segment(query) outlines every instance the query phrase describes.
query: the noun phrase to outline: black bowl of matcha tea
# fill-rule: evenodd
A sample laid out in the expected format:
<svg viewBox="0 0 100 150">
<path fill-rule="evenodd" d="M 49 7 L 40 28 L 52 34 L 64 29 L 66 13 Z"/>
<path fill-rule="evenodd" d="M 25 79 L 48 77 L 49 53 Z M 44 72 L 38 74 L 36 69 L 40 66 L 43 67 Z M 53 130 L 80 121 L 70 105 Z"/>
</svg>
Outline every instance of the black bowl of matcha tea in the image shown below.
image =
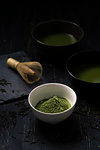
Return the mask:
<svg viewBox="0 0 100 150">
<path fill-rule="evenodd" d="M 38 24 L 32 28 L 32 35 L 34 42 L 36 45 L 38 49 L 40 54 L 42 54 L 46 56 L 56 56 L 60 55 L 61 56 L 65 56 L 65 54 L 68 54 L 73 48 L 74 52 L 77 48 L 75 48 L 75 45 L 81 41 L 84 35 L 84 31 L 83 30 L 80 26 L 75 23 L 69 21 L 63 20 L 48 20 L 50 21 L 45 21 Z"/>
<path fill-rule="evenodd" d="M 100 88 L 100 52 L 98 51 L 92 50 L 88 50 L 86 51 L 82 51 L 74 54 L 70 57 L 69 58 L 67 62 L 66 68 L 69 75 L 72 81 L 72 82 L 78 90 L 82 89 L 83 96 L 86 93 L 84 92 L 89 93 L 89 96 L 94 97 L 96 92 L 98 94 L 99 94 Z"/>
</svg>

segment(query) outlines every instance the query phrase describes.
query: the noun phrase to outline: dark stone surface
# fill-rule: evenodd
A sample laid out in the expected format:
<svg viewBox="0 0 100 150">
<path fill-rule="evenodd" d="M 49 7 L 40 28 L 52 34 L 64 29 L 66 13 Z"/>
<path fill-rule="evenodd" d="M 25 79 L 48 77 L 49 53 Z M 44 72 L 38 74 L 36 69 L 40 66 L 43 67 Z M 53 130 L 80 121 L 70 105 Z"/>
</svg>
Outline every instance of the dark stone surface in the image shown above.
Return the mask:
<svg viewBox="0 0 100 150">
<path fill-rule="evenodd" d="M 1 69 L 0 74 L 0 103 L 7 102 L 13 100 L 11 101 L 18 99 L 20 99 L 26 96 L 28 96 L 29 92 L 35 87 L 38 85 L 43 83 L 44 82 L 42 78 L 39 82 L 38 82 L 32 85 L 27 84 L 22 78 L 17 71 L 14 70 L 10 68 L 7 64 L 7 60 L 10 56 L 11 57 L 21 62 L 23 62 L 30 61 L 30 60 L 25 53 L 26 52 L 20 51 L 18 52 L 12 53 L 5 55 L 1 55 L 0 58 L 0 71 Z"/>
</svg>

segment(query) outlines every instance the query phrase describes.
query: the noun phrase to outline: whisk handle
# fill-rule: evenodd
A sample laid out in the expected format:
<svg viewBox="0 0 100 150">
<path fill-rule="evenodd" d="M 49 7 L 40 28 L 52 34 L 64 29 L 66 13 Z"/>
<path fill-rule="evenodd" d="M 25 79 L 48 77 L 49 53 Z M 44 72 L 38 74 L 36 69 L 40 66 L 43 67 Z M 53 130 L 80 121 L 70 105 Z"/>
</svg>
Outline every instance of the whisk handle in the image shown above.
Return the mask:
<svg viewBox="0 0 100 150">
<path fill-rule="evenodd" d="M 12 58 L 8 58 L 7 62 L 8 66 L 16 70 L 17 66 L 20 62 Z"/>
</svg>

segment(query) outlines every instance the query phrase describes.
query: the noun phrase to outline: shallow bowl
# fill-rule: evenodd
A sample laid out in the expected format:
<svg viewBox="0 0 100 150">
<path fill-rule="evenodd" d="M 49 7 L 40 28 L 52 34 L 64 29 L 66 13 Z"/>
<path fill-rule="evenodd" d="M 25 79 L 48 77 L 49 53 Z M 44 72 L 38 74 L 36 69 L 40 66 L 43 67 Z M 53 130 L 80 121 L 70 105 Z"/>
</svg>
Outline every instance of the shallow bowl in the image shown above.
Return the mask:
<svg viewBox="0 0 100 150">
<path fill-rule="evenodd" d="M 29 104 L 31 107 L 35 116 L 39 119 L 45 122 L 53 124 L 60 122 L 64 120 L 69 117 L 72 113 L 74 109 L 76 102 L 77 99 L 76 94 L 73 90 L 74 89 L 72 89 L 66 85 L 58 83 L 45 83 L 47 84 L 43 84 L 37 87 L 31 91 L 28 97 L 28 100 Z M 36 104 L 40 101 L 44 99 L 46 99 L 52 97 L 52 96 L 56 96 L 66 98 L 68 98 L 66 99 L 70 102 L 71 106 L 70 108 L 62 112 L 56 113 L 45 113 L 40 111 L 35 108 Z"/>
<path fill-rule="evenodd" d="M 78 46 L 84 35 L 84 32 L 82 28 L 77 24 L 76 23 L 65 20 L 49 20 L 40 23 L 36 25 L 32 28 L 32 37 L 35 44 L 37 48 L 38 52 L 39 55 L 43 57 L 43 56 L 49 58 L 51 57 L 55 59 L 55 56 L 62 56 L 64 57 L 66 53 L 66 57 L 68 54 L 68 56 L 77 50 L 78 50 Z"/>
<path fill-rule="evenodd" d="M 66 68 L 69 75 L 73 84 L 75 87 L 75 89 L 77 89 L 83 93 L 84 94 L 82 95 L 87 94 L 92 97 L 95 97 L 95 94 L 99 94 L 98 92 L 100 88 L 100 52 L 98 51 L 88 50 L 90 51 L 84 51 L 73 54 L 67 61 L 67 63 Z"/>
</svg>

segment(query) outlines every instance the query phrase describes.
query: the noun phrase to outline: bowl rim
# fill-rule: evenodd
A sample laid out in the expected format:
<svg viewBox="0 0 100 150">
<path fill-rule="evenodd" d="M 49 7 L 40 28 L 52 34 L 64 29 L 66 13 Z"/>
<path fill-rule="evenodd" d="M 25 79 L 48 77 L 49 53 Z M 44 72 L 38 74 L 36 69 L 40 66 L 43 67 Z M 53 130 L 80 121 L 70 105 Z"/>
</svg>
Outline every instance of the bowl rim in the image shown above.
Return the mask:
<svg viewBox="0 0 100 150">
<path fill-rule="evenodd" d="M 80 42 L 83 38 L 84 36 L 84 31 L 82 27 L 76 23 L 72 21 L 61 19 L 52 19 L 50 20 L 42 21 L 38 23 L 35 25 L 34 26 L 33 28 L 32 26 L 31 34 L 32 38 L 37 42 L 40 44 L 45 45 L 43 46 L 54 47 L 65 47 L 66 46 L 67 47 L 75 44 Z M 57 45 L 53 45 L 47 44 L 37 39 L 33 34 L 33 33 L 37 27 L 41 26 L 42 25 L 48 23 L 46 24 L 51 23 L 55 23 L 53 22 L 64 23 L 68 23 L 73 24 L 73 25 L 78 27 L 80 30 L 82 34 L 80 39 L 76 41 L 76 42 L 71 44 Z"/>
<path fill-rule="evenodd" d="M 83 50 L 79 52 L 77 52 L 75 53 L 70 56 L 67 60 L 66 65 L 66 69 L 70 76 L 76 80 L 83 83 L 88 84 L 95 85 L 99 85 L 100 83 L 100 82 L 95 83 L 97 82 L 91 82 L 83 80 L 82 80 L 77 77 L 72 73 L 71 72 L 68 66 L 68 65 L 72 58 L 77 56 L 81 54 L 92 53 L 99 53 L 100 55 L 100 51 L 94 50 Z"/>
<path fill-rule="evenodd" d="M 32 90 L 31 91 L 29 94 L 28 99 L 28 103 L 30 104 L 31 108 L 33 108 L 35 111 L 44 115 L 54 116 L 55 115 L 59 115 L 67 112 L 72 109 L 75 105 L 77 101 L 77 96 L 74 90 L 70 87 L 64 84 L 60 83 L 45 83 L 43 84 L 42 84 L 38 86 Z M 69 89 L 74 93 L 75 98 L 74 102 L 71 106 L 71 107 L 64 111 L 56 113 L 48 113 L 37 110 L 31 103 L 30 101 L 30 97 L 32 93 L 33 92 L 39 88 L 45 86 L 49 86 L 50 85 L 55 85 L 67 87 Z"/>
</svg>

